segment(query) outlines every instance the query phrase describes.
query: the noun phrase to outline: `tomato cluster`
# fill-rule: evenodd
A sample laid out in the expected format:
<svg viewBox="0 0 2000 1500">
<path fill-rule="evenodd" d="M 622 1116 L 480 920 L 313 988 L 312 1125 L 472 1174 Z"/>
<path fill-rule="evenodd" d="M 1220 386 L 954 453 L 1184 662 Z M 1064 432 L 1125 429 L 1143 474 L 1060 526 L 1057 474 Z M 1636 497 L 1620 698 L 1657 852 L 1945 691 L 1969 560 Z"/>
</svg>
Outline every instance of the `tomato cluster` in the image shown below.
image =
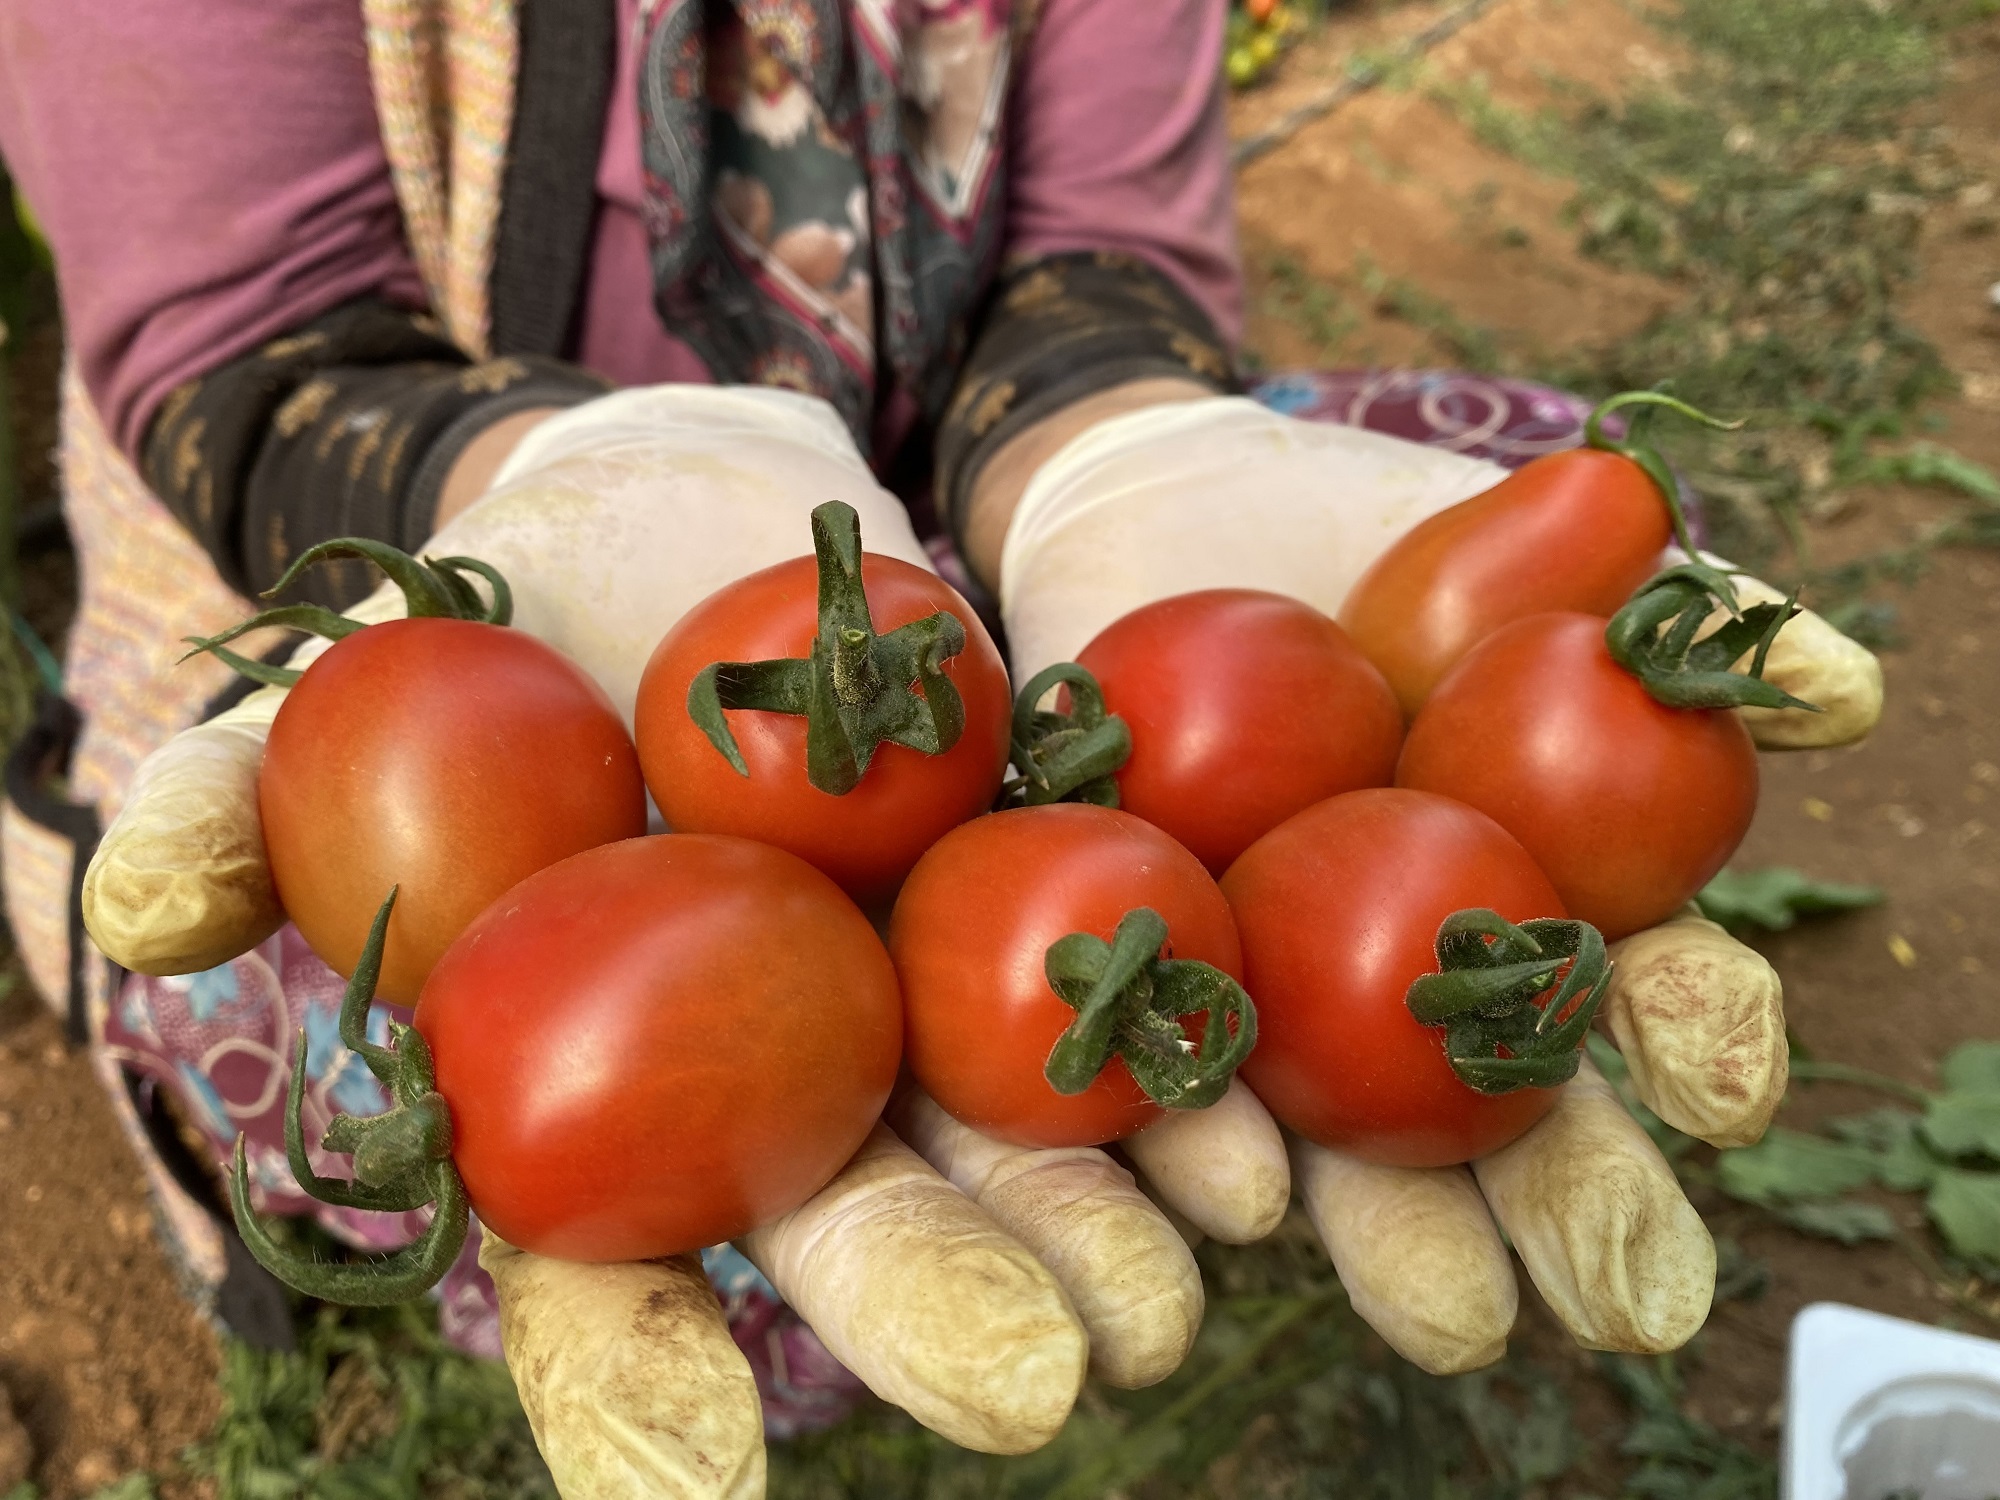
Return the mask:
<svg viewBox="0 0 2000 1500">
<path fill-rule="evenodd" d="M 351 978 L 342 1035 L 391 1091 L 386 1116 L 337 1122 L 326 1145 L 355 1157 L 353 1181 L 317 1177 L 294 1129 L 293 1167 L 309 1191 L 361 1208 L 439 1207 L 427 1235 L 383 1274 L 290 1261 L 256 1222 L 239 1165 L 236 1206 L 253 1249 L 299 1286 L 356 1301 L 400 1295 L 447 1263 L 469 1208 L 521 1248 L 578 1259 L 644 1258 L 711 1245 L 792 1209 L 830 1180 L 879 1117 L 900 1068 L 964 1123 L 1024 1147 L 1104 1144 L 1221 1097 L 1237 1068 L 1282 1123 L 1311 1140 L 1389 1164 L 1432 1167 L 1479 1158 L 1532 1127 L 1570 1075 L 1608 973 L 1605 944 L 1674 911 L 1728 858 L 1756 806 L 1756 758 L 1730 703 L 1774 701 L 1774 689 L 1728 668 L 1788 617 L 1788 606 L 1746 611 L 1698 641 L 1710 609 L 1734 610 L 1727 580 L 1697 564 L 1645 580 L 1680 520 L 1651 451 L 1606 441 L 1593 420 L 1591 448 L 1543 459 L 1407 534 L 1358 583 L 1338 622 L 1295 600 L 1241 588 L 1178 595 L 1139 608 L 1013 697 L 1000 653 L 964 600 L 932 573 L 863 551 L 854 511 L 834 503 L 813 513 L 814 553 L 749 576 L 697 605 L 660 641 L 641 680 L 632 733 L 574 663 L 506 626 L 505 581 L 466 558 L 426 562 L 352 543 L 405 587 L 411 619 L 367 628 L 295 608 L 282 619 L 340 637 L 296 682 L 272 729 L 259 793 L 272 868 L 284 905 L 317 952 Z M 416 1004 L 384 1048 L 365 1035 L 376 995 Z M 644 836 L 645 791 L 673 832 Z"/>
</svg>

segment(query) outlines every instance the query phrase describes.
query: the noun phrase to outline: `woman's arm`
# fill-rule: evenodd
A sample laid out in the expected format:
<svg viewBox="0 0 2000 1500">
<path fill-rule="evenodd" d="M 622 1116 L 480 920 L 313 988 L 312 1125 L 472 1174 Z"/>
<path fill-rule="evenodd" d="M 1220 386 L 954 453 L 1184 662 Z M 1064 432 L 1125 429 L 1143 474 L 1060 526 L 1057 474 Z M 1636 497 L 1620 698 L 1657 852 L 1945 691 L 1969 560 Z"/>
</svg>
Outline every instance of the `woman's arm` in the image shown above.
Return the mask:
<svg viewBox="0 0 2000 1500">
<path fill-rule="evenodd" d="M 1241 329 L 1241 290 L 1220 63 L 1226 17 L 1223 0 L 1166 0 L 1140 7 L 1099 0 L 1048 0 L 1024 49 L 1011 112 L 1006 272 L 984 317 L 939 437 L 938 499 L 974 572 L 996 583 L 1000 543 L 1023 488 L 1043 461 L 1095 422 L 1147 405 L 1193 399 L 1234 389 L 1230 350 Z"/>
<path fill-rule="evenodd" d="M 1207 398 L 1215 394 L 1214 388 L 1197 380 L 1161 375 L 1114 387 L 1081 398 L 1048 417 L 1025 427 L 994 450 L 971 484 L 960 543 L 964 560 L 980 579 L 997 583 L 1002 545 L 1015 508 L 1035 472 L 1071 440 L 1102 421 L 1143 407 Z"/>
<path fill-rule="evenodd" d="M 402 240 L 400 217 L 376 122 L 359 6 L 305 0 L 66 0 L 61 4 L 0 7 L 0 150 L 49 239 L 57 262 L 68 338 L 92 400 L 121 448 L 136 458 L 152 415 L 174 388 L 347 301 L 371 296 L 407 310 L 423 306 L 424 289 Z"/>
<path fill-rule="evenodd" d="M 476 495 L 478 474 L 496 469 L 533 413 L 575 404 L 608 390 L 603 379 L 558 361 L 530 355 L 473 362 L 422 319 L 373 298 L 343 305 L 175 388 L 151 422 L 139 459 L 144 477 L 214 560 L 223 578 L 245 594 L 270 590 L 304 549 L 335 536 L 365 536 L 415 553 L 448 514 Z M 318 570 L 303 583 L 300 597 L 339 607 L 356 601 L 370 586 L 366 564 Z"/>
<path fill-rule="evenodd" d="M 484 434 L 496 422 L 588 398 L 604 383 L 548 360 L 473 362 L 420 314 L 426 295 L 407 247 L 377 121 L 359 7 L 334 0 L 68 0 L 60 6 L 0 6 L 0 149 L 53 245 L 70 344 L 88 394 L 115 440 L 239 591 L 266 589 L 305 546 L 334 535 L 359 534 L 408 545 L 432 530 L 442 501 L 463 491 L 503 441 Z M 350 603 L 358 571 L 319 594 L 325 603 Z"/>
</svg>

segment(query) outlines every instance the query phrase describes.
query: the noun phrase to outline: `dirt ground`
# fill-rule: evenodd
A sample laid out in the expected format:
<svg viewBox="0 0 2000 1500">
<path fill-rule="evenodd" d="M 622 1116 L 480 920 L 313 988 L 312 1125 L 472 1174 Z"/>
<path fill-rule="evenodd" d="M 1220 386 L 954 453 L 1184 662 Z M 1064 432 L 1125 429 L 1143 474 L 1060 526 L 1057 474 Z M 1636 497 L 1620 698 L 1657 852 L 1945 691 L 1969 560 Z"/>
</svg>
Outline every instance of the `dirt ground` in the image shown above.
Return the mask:
<svg viewBox="0 0 2000 1500">
<path fill-rule="evenodd" d="M 1766 758 L 1763 806 L 1738 864 L 1794 864 L 1821 878 L 1878 883 L 1890 893 L 1884 907 L 1770 938 L 1797 1038 L 1818 1059 L 1862 1064 L 1922 1084 L 1953 1044 L 2000 1033 L 2000 645 L 2000 553 L 1946 550 L 1899 603 L 1905 647 L 1886 656 L 1889 714 L 1871 742 L 1850 750 Z M 1408 281 L 1520 350 L 1552 351 L 1609 340 L 1653 316 L 1670 290 L 1576 257 L 1559 218 L 1567 187 L 1484 145 L 1421 89 L 1363 92 L 1244 171 L 1240 187 L 1244 243 L 1252 271 L 1250 344 L 1269 368 L 1322 363 L 1336 334 L 1343 362 L 1440 363 L 1433 334 L 1360 305 L 1316 326 L 1274 307 L 1272 283 L 1288 266 L 1325 281 L 1373 268 Z M 18 997 L 0 1003 L 0 1379 L 34 1448 L 33 1477 L 53 1496 L 79 1495 L 137 1468 L 160 1472 L 214 1420 L 216 1338 L 181 1298 L 151 1238 L 140 1179 L 81 1060 L 63 1049 L 57 1026 Z M 1720 1200 L 1702 1203 L 1714 1226 L 1771 1268 L 1768 1294 L 1723 1305 L 1688 1360 L 1690 1412 L 1767 1451 L 1776 1439 L 1786 1326 L 1804 1303 L 1834 1299 L 1940 1322 L 1956 1312 L 1897 1249 L 1806 1240 Z M 1539 104 L 1554 74 L 1610 91 L 1671 70 L 1672 47 L 1617 0 L 1500 0 L 1429 55 L 1430 77 L 1483 83 L 1508 103 Z M 1984 288 L 2000 278 L 2000 239 L 1972 234 L 1979 193 L 1964 194 L 1965 209 L 1928 222 L 1907 311 L 1965 384 L 1940 437 L 1974 460 L 2000 469 L 2000 313 L 1989 309 Z M 1451 8 L 1440 0 L 1354 5 L 1288 59 L 1274 83 L 1235 102 L 1232 125 L 1239 137 L 1270 124 L 1363 54 L 1379 55 Z M 1991 193 L 2000 186 L 2000 16 L 1962 34 L 1945 111 L 1958 151 Z M 1933 493 L 1888 488 L 1857 492 L 1843 510 L 1812 523 L 1819 558 L 1833 562 L 1902 542 L 1945 507 Z M 1878 1102 L 1849 1089 L 1796 1087 L 1785 1118 L 1797 1124 Z M 1528 1308 L 1520 1339 L 1551 1364 L 1587 1367 L 1541 1307 Z M 1579 1420 L 1609 1430 L 1616 1414 L 1599 1386 L 1576 1382 Z M 7 1421 L 0 1413 L 0 1494 L 9 1486 Z"/>
</svg>

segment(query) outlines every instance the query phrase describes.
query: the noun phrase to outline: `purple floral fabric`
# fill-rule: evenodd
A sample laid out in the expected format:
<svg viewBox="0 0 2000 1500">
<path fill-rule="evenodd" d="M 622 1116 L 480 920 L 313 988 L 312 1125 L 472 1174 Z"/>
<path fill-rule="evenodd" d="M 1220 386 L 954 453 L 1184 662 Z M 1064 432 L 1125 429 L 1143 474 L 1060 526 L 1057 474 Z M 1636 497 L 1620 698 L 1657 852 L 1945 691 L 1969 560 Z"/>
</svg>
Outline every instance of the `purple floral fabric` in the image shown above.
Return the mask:
<svg viewBox="0 0 2000 1500">
<path fill-rule="evenodd" d="M 344 985 L 289 925 L 253 951 L 206 973 L 170 978 L 129 975 L 111 1007 L 99 1045 L 124 1069 L 173 1094 L 182 1117 L 205 1136 L 217 1164 L 226 1163 L 239 1133 L 246 1139 L 254 1203 L 267 1214 L 310 1214 L 331 1233 L 361 1250 L 384 1250 L 405 1244 L 421 1230 L 425 1214 L 367 1214 L 320 1204 L 300 1192 L 285 1159 L 283 1118 L 292 1058 L 301 1030 L 306 1042 L 305 1124 L 314 1167 L 328 1175 L 347 1175 L 346 1159 L 320 1153 L 315 1145 L 335 1113 L 371 1115 L 387 1107 L 383 1089 L 362 1061 L 339 1042 L 338 1016 Z M 1267 405 L 1308 420 L 1348 423 L 1512 465 L 1579 443 L 1588 403 L 1544 386 L 1449 372 L 1311 372 L 1267 378 L 1251 393 Z M 863 1390 L 747 1260 L 726 1245 L 705 1253 L 704 1264 L 764 1396 L 767 1432 L 779 1439 L 827 1425 L 848 1412 Z M 497 1306 L 490 1281 L 476 1264 L 476 1235 L 439 1287 L 442 1329 L 455 1346 L 474 1354 L 499 1357 Z M 972 583 L 946 540 L 932 538 L 931 553 L 946 577 L 969 589 Z M 386 1040 L 391 1011 L 379 1004 L 371 1018 L 371 1040 Z"/>
<path fill-rule="evenodd" d="M 1536 382 L 1460 371 L 1370 369 L 1285 372 L 1257 381 L 1247 394 L 1273 409 L 1306 420 L 1362 427 L 1516 469 L 1543 455 L 1579 446 L 1593 402 Z M 1699 494 L 1677 474 L 1678 496 L 1696 542 L 1705 544 L 1707 536 Z M 1603 423 L 1606 434 L 1622 439 L 1627 425 L 1615 413 Z"/>
<path fill-rule="evenodd" d="M 1591 402 L 1537 383 L 1456 371 L 1361 370 L 1293 372 L 1268 377 L 1251 387 L 1250 396 L 1275 410 L 1307 420 L 1361 427 L 1516 468 L 1542 455 L 1579 445 Z"/>
</svg>

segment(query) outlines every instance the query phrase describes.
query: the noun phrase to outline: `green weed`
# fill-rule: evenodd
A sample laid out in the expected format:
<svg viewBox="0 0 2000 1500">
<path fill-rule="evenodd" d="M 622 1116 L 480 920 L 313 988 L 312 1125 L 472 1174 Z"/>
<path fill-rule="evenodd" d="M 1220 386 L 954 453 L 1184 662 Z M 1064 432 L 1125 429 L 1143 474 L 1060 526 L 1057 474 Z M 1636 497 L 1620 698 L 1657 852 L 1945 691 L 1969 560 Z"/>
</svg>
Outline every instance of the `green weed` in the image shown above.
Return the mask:
<svg viewBox="0 0 2000 1500">
<path fill-rule="evenodd" d="M 1378 312 L 1424 331 L 1436 345 L 1458 364 L 1470 370 L 1489 371 L 1504 368 L 1508 363 L 1493 332 L 1463 318 L 1449 303 L 1423 290 L 1408 279 L 1388 273 L 1364 255 L 1357 264 L 1356 280 Z"/>
<path fill-rule="evenodd" d="M 1776 1500 L 1777 1478 L 1774 1464 L 1729 1439 L 1681 1410 L 1681 1388 L 1676 1364 L 1669 1356 L 1652 1359 L 1599 1355 L 1598 1371 L 1625 1401 L 1634 1419 L 1620 1444 L 1620 1452 L 1636 1462 L 1622 1490 L 1627 1500 Z"/>
<path fill-rule="evenodd" d="M 1016 1459 L 987 1458 L 959 1451 L 887 1408 L 875 1407 L 836 1429 L 773 1448 L 770 1494 L 777 1500 L 1085 1500 L 1116 1493 L 1136 1500 L 1337 1495 L 1355 1500 L 1514 1500 L 1568 1473 L 1582 1454 L 1566 1395 L 1550 1375 L 1522 1362 L 1447 1381 L 1424 1376 L 1371 1341 L 1343 1297 L 1308 1225 L 1297 1217 L 1263 1246 L 1202 1254 L 1211 1297 L 1202 1336 L 1186 1367 L 1149 1392 L 1118 1392 L 1091 1385 L 1063 1433 L 1042 1452 Z"/>
<path fill-rule="evenodd" d="M 1695 897 L 1703 915 L 1735 933 L 1756 927 L 1770 932 L 1790 929 L 1800 916 L 1849 911 L 1881 903 L 1885 893 L 1878 887 L 1812 880 L 1795 869 L 1779 866 L 1743 871 L 1723 870 Z"/>
<path fill-rule="evenodd" d="M 1265 312 L 1295 324 L 1313 343 L 1321 359 L 1336 360 L 1340 349 L 1360 324 L 1359 316 L 1349 309 L 1337 291 L 1311 277 L 1295 259 L 1281 255 L 1273 258 L 1266 267 L 1268 282 L 1263 298 Z"/>
<path fill-rule="evenodd" d="M 1819 1133 L 1774 1128 L 1756 1145 L 1720 1154 L 1715 1184 L 1735 1199 L 1757 1205 L 1800 1231 L 1853 1243 L 1868 1239 L 1901 1241 L 1928 1268 L 1930 1252 L 1903 1234 L 1894 1217 L 1878 1203 L 1850 1196 L 1864 1187 L 1923 1194 L 1925 1212 L 1945 1248 L 1951 1264 L 1934 1269 L 1991 1280 L 2000 1275 L 2000 1042 L 1971 1042 L 1952 1051 L 1940 1068 L 1942 1088 L 1932 1092 L 1856 1069 L 1807 1060 L 1794 1070 L 1803 1079 L 1857 1083 L 1892 1095 L 1899 1103 L 1829 1121 Z"/>
<path fill-rule="evenodd" d="M 504 1366 L 454 1353 L 438 1337 L 433 1309 L 412 1305 L 373 1313 L 322 1309 L 304 1330 L 296 1354 L 263 1353 L 237 1343 L 227 1346 L 222 1381 L 223 1410 L 214 1433 L 183 1458 L 188 1471 L 214 1477 L 219 1500 L 389 1500 L 420 1495 L 430 1500 L 552 1500 L 555 1494 Z"/>
</svg>

